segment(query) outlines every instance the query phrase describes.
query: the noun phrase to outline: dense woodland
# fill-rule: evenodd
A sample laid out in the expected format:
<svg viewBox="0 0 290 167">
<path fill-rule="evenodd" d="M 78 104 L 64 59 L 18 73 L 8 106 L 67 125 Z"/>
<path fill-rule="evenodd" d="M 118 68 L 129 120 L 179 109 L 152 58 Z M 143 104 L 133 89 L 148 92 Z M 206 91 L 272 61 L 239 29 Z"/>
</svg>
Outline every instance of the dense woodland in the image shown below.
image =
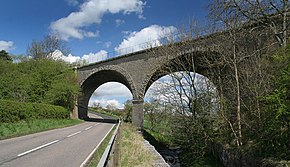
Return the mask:
<svg viewBox="0 0 290 167">
<path fill-rule="evenodd" d="M 240 113 L 241 129 L 241 135 L 239 138 L 239 126 L 237 116 L 237 97 L 234 88 L 230 93 L 233 99 L 230 101 L 226 98 L 217 96 L 217 92 L 213 92 L 211 80 L 206 80 L 207 85 L 197 91 L 190 94 L 186 91 L 192 86 L 200 86 L 194 78 L 193 73 L 183 73 L 183 77 L 192 78 L 192 81 L 184 79 L 178 83 L 177 77 L 180 77 L 180 73 L 173 73 L 172 80 L 176 80 L 175 84 L 167 84 L 155 91 L 156 97 L 144 105 L 145 113 L 145 121 L 144 128 L 162 143 L 168 146 L 179 146 L 183 151 L 180 156 L 182 162 L 182 166 L 204 166 L 213 161 L 214 163 L 221 152 L 216 152 L 219 147 L 230 151 L 236 161 L 241 162 L 238 166 L 243 164 L 240 156 L 244 156 L 259 161 L 272 161 L 290 160 L 290 105 L 289 101 L 290 75 L 290 45 L 285 48 L 278 49 L 276 53 L 268 55 L 263 55 L 260 61 L 263 72 L 259 71 L 256 66 L 247 67 L 247 71 L 239 71 L 240 87 L 243 95 L 240 97 L 241 103 Z M 130 105 L 126 104 L 125 109 L 130 114 Z M 166 99 L 160 100 L 160 94 L 165 95 Z M 257 79 L 257 75 L 267 75 Z M 257 166 L 260 162 L 255 162 L 253 166 Z M 196 84 L 186 84 L 183 82 L 190 82 Z M 255 81 L 248 81 L 249 77 Z M 185 89 L 175 89 L 181 87 Z M 219 166 L 217 164 L 209 166 Z M 258 95 L 255 93 L 262 93 Z"/>
<path fill-rule="evenodd" d="M 187 39 L 194 39 L 206 35 L 207 39 L 199 44 L 206 48 L 215 50 L 219 54 L 202 54 L 190 53 L 182 59 L 177 59 L 168 63 L 162 70 L 166 74 L 170 74 L 171 82 L 163 83 L 155 91 L 155 98 L 144 105 L 145 113 L 145 129 L 159 141 L 168 146 L 181 147 L 180 157 L 182 166 L 219 166 L 218 160 L 224 166 L 282 166 L 290 160 L 290 58 L 289 31 L 289 2 L 285 0 L 275 1 L 268 0 L 262 1 L 245 0 L 241 1 L 229 0 L 213 0 L 209 6 L 210 18 L 208 25 L 202 25 L 195 21 L 191 22 L 189 28 L 180 27 L 181 41 L 178 47 L 169 44 L 157 50 L 156 53 L 168 55 L 182 53 L 181 48 L 195 47 L 197 44 Z M 200 72 L 208 79 L 203 79 L 194 72 Z M 207 35 L 217 32 L 223 32 L 216 35 Z M 205 68 L 207 72 L 200 70 Z"/>
</svg>

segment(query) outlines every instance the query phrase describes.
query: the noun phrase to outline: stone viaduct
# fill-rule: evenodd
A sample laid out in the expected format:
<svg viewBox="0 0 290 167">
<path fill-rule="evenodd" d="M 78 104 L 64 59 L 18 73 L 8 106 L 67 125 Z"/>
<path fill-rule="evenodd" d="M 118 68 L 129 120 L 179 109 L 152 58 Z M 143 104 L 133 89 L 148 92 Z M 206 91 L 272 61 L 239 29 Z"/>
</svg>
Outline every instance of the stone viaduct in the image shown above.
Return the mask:
<svg viewBox="0 0 290 167">
<path fill-rule="evenodd" d="M 92 64 L 77 68 L 78 81 L 82 90 L 82 95 L 78 98 L 77 105 L 77 109 L 74 114 L 78 116 L 78 118 L 83 119 L 87 118 L 88 106 L 89 100 L 92 94 L 98 87 L 107 82 L 118 82 L 124 84 L 129 89 L 133 96 L 132 103 L 133 103 L 132 120 L 133 124 L 139 127 L 143 127 L 143 101 L 146 92 L 152 83 L 161 77 L 168 74 L 162 69 L 169 64 L 173 65 L 172 62 L 174 62 L 178 59 L 182 59 L 187 56 L 190 55 L 197 59 L 199 55 L 216 55 L 217 53 L 199 45 L 193 45 L 189 46 L 181 46 L 183 51 L 179 51 L 173 54 L 169 54 L 158 50 L 166 49 L 163 47 L 159 47 L 136 52 Z M 202 67 L 195 71 L 206 76 Z M 179 69 L 175 69 L 175 71 L 179 71 Z"/>
<path fill-rule="evenodd" d="M 221 80 L 228 80 L 229 76 L 226 74 L 228 70 L 223 64 L 223 59 L 220 55 L 225 55 L 227 51 L 232 49 L 230 46 L 231 40 L 223 40 L 228 36 L 227 32 L 222 32 L 188 41 L 157 47 L 136 52 L 80 67 L 76 69 L 79 84 L 80 84 L 82 90 L 82 94 L 77 101 L 77 107 L 73 113 L 74 116 L 84 120 L 87 116 L 88 110 L 88 103 L 91 96 L 98 87 L 107 82 L 118 82 L 124 84 L 130 91 L 133 97 L 132 101 L 133 105 L 132 118 L 132 123 L 141 128 L 143 127 L 143 100 L 146 92 L 152 83 L 161 77 L 171 72 L 184 71 L 184 69 L 178 67 L 188 66 L 190 70 L 203 75 L 210 79 L 215 85 L 218 91 L 223 83 L 216 81 Z M 244 47 L 240 49 L 247 49 L 256 43 L 258 43 L 254 40 L 250 40 L 241 35 L 241 38 L 247 41 L 240 40 Z M 188 57 L 194 61 L 194 70 L 188 62 Z M 169 71 L 162 70 L 171 66 L 173 66 L 174 71 Z M 259 32 L 263 32 L 265 39 L 269 36 L 265 31 L 258 30 Z M 175 63 L 179 61 L 179 65 Z M 221 42 L 224 47 L 221 47 Z M 261 45 L 260 48 L 265 47 Z"/>
</svg>

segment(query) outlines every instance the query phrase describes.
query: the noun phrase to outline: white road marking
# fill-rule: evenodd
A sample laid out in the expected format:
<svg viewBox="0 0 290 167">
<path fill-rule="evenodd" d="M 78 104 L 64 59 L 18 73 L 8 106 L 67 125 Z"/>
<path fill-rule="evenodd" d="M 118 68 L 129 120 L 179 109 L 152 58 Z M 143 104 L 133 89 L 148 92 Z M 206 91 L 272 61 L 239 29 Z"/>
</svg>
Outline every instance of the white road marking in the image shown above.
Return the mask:
<svg viewBox="0 0 290 167">
<path fill-rule="evenodd" d="M 90 126 L 90 127 L 85 128 L 85 130 L 88 130 L 92 128 L 94 126 Z"/>
<path fill-rule="evenodd" d="M 80 166 L 80 167 L 84 167 L 86 163 L 87 164 L 89 160 L 89 158 L 90 160 L 92 156 L 96 151 L 100 145 L 105 139 L 114 127 L 115 125 L 111 127 L 111 128 L 104 137 L 99 143 L 92 151 L 88 156 L 83 162 Z M 98 125 L 97 123 L 95 126 Z"/>
<path fill-rule="evenodd" d="M 54 141 L 53 141 L 49 143 L 45 144 L 35 148 L 22 153 L 17 155 L 17 157 L 20 157 L 35 151 L 48 146 L 58 142 L 60 140 L 56 140 Z"/>
<path fill-rule="evenodd" d="M 41 149 L 48 146 L 56 143 L 60 141 L 61 140 L 56 140 L 51 142 L 37 147 L 22 153 L 18 154 L 17 157 L 20 157 L 30 153 Z M 82 132 L 83 131 L 80 131 L 76 132 L 67 136 L 67 138 L 69 138 L 78 134 Z M 92 126 L 85 128 L 85 130 L 88 130 L 92 128 L 93 126 Z M 100 125 L 99 124 L 99 123 L 96 123 L 94 126 Z M 106 137 L 108 135 L 107 133 Z"/>
<path fill-rule="evenodd" d="M 77 132 L 67 136 L 67 138 L 69 138 L 78 134 L 82 132 L 83 131 L 79 131 Z"/>
</svg>

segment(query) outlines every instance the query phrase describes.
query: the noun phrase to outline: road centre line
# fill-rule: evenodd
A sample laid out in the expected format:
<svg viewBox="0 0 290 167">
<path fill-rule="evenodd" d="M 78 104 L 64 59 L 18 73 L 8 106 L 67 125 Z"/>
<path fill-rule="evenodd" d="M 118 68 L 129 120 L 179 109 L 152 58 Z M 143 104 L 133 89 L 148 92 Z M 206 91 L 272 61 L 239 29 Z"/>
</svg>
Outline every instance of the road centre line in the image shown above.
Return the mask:
<svg viewBox="0 0 290 167">
<path fill-rule="evenodd" d="M 92 128 L 94 126 L 90 126 L 90 127 L 85 128 L 85 130 L 88 130 Z"/>
<path fill-rule="evenodd" d="M 32 149 L 19 154 L 13 158 L 7 159 L 3 161 L 0 161 L 0 166 L 5 163 L 21 157 L 30 153 L 34 152 L 43 148 L 51 145 L 66 139 L 67 138 L 74 136 L 84 131 L 84 130 L 80 131 L 79 131 L 70 135 L 68 135 L 68 136 L 58 140 L 55 140 L 46 144 L 42 145 Z M 96 123 L 96 124 L 86 128 L 85 130 L 89 130 L 90 129 L 94 126 L 100 125 L 98 124 L 100 123 Z"/>
<path fill-rule="evenodd" d="M 30 153 L 41 149 L 48 146 L 56 143 L 62 140 L 54 140 L 54 141 L 48 143 L 37 147 L 30 150 L 24 152 L 17 155 L 17 157 L 20 157 Z M 76 132 L 67 136 L 66 138 L 69 138 L 76 135 L 81 133 L 83 131 L 80 131 Z M 91 127 L 88 127 L 84 130 L 88 130 L 92 128 L 93 126 L 89 126 Z M 98 123 L 94 125 L 95 126 L 96 126 L 100 123 Z M 61 139 L 63 140 L 65 139 Z"/>
<path fill-rule="evenodd" d="M 45 144 L 35 148 L 22 153 L 17 155 L 17 157 L 20 157 L 35 151 L 48 146 L 53 144 L 59 142 L 59 140 L 54 140 L 56 141 L 53 141 L 49 143 Z"/>
<path fill-rule="evenodd" d="M 80 131 L 76 132 L 67 136 L 67 138 L 69 138 L 78 134 L 82 132 L 83 131 Z"/>
</svg>

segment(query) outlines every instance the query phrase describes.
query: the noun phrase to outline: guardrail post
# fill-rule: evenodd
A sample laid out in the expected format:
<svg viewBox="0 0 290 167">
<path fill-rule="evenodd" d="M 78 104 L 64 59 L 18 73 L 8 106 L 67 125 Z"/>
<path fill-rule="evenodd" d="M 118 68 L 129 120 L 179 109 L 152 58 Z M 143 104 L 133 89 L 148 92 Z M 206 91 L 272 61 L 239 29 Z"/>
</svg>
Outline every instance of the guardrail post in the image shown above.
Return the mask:
<svg viewBox="0 0 290 167">
<path fill-rule="evenodd" d="M 120 150 L 121 134 L 121 128 L 120 128 L 117 133 L 117 134 L 114 144 L 114 148 L 113 163 L 113 167 L 117 167 L 119 166 L 120 154 Z M 119 123 L 122 124 L 122 123 L 123 122 Z"/>
<path fill-rule="evenodd" d="M 105 150 L 97 166 L 98 167 L 103 167 L 107 166 L 109 167 L 111 165 L 115 165 L 111 162 L 114 162 L 109 158 L 114 158 L 110 156 L 112 153 L 113 146 L 115 142 L 114 142 L 116 138 L 117 134 L 120 124 L 120 122 L 119 122 L 116 129 L 115 129 L 114 133 L 111 138 L 108 145 Z M 114 150 L 113 151 L 114 153 Z"/>
</svg>

